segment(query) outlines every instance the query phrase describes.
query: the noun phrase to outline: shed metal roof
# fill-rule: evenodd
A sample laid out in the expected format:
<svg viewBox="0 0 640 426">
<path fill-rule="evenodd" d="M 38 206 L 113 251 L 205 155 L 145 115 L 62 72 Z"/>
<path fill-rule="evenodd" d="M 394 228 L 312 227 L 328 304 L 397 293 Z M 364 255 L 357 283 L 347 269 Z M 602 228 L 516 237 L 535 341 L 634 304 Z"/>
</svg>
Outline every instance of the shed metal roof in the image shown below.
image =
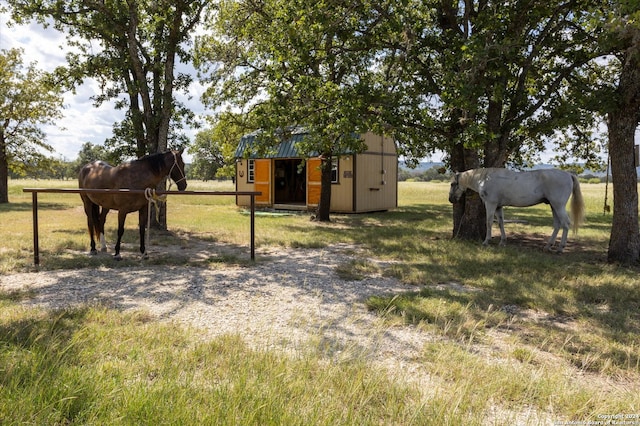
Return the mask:
<svg viewBox="0 0 640 426">
<path fill-rule="evenodd" d="M 252 152 L 250 153 L 249 158 L 299 158 L 301 157 L 296 148 L 296 143 L 303 140 L 307 133 L 303 131 L 299 131 L 291 134 L 291 136 L 287 140 L 280 143 L 276 146 L 260 156 Z M 259 138 L 260 131 L 256 131 L 242 137 L 235 152 L 235 158 L 241 158 L 245 156 L 245 150 L 254 146 Z"/>
<path fill-rule="evenodd" d="M 297 151 L 296 146 L 298 142 L 301 142 L 308 133 L 303 129 L 300 128 L 293 131 L 288 139 L 280 143 L 276 146 L 261 155 L 256 155 L 251 149 L 248 158 L 302 158 L 302 155 Z M 242 137 L 235 152 L 234 157 L 237 158 L 244 158 L 246 149 L 253 147 L 255 143 L 259 140 L 260 131 L 256 131 Z M 320 154 L 316 152 L 309 154 L 309 157 L 314 157 Z M 343 155 L 347 155 L 352 154 L 352 152 L 344 152 Z M 358 137 L 355 133 L 351 136 Z"/>
</svg>

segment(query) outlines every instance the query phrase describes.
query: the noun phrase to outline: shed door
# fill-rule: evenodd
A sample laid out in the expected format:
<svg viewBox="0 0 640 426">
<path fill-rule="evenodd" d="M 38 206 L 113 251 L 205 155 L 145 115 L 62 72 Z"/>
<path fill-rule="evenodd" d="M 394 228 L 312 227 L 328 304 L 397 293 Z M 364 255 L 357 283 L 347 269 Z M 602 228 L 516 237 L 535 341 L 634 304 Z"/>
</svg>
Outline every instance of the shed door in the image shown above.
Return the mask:
<svg viewBox="0 0 640 426">
<path fill-rule="evenodd" d="M 256 159 L 254 163 L 255 167 L 254 184 L 255 191 L 259 191 L 263 193 L 256 197 L 256 204 L 265 205 L 271 205 L 271 164 L 272 163 L 271 159 Z"/>
<path fill-rule="evenodd" d="M 321 184 L 321 160 L 316 158 L 307 160 L 307 206 L 317 206 L 320 200 Z"/>
</svg>

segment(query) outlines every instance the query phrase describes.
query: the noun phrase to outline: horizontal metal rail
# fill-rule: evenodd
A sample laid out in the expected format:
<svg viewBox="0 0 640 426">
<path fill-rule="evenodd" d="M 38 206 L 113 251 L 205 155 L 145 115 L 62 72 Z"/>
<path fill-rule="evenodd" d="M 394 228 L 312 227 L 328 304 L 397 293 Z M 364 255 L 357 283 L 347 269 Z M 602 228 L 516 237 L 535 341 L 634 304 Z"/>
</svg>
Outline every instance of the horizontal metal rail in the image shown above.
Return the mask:
<svg viewBox="0 0 640 426">
<path fill-rule="evenodd" d="M 33 229 L 34 257 L 34 264 L 37 268 L 40 262 L 39 255 L 38 211 L 38 193 L 101 193 L 124 194 L 145 194 L 147 190 L 133 189 L 71 189 L 43 188 L 24 188 L 23 192 L 32 194 Z M 261 195 L 261 192 L 249 191 L 159 191 L 153 192 L 157 195 L 204 195 L 245 196 L 250 196 L 250 232 L 251 260 L 255 260 L 255 197 Z"/>
</svg>

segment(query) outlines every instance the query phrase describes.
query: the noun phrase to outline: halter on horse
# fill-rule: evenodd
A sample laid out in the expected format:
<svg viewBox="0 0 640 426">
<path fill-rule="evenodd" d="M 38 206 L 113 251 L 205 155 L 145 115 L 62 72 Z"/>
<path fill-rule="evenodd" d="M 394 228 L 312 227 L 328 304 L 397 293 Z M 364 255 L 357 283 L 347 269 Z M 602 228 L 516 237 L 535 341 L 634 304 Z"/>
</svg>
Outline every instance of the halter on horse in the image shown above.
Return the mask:
<svg viewBox="0 0 640 426">
<path fill-rule="evenodd" d="M 84 166 L 79 173 L 79 187 L 87 189 L 138 189 L 155 188 L 166 176 L 170 176 L 180 191 L 184 191 L 187 185 L 181 151 L 168 151 L 163 153 L 152 154 L 114 167 L 102 161 L 95 161 Z M 114 258 L 120 260 L 120 251 L 121 239 L 124 232 L 124 225 L 127 214 L 135 211 L 139 211 L 140 252 L 146 256 L 145 239 L 145 227 L 147 223 L 148 201 L 144 194 L 80 193 L 87 216 L 89 233 L 91 241 L 91 254 L 97 254 L 95 239 L 99 237 L 102 245 L 102 251 L 106 251 L 106 244 L 104 236 L 104 226 L 107 214 L 110 209 L 118 210 L 118 230 Z"/>
<path fill-rule="evenodd" d="M 449 196 L 449 201 L 453 203 L 459 200 L 467 189 L 477 192 L 484 203 L 486 211 L 486 237 L 482 245 L 488 245 L 491 238 L 491 230 L 494 214 L 497 216 L 501 232 L 501 238 L 500 245 L 504 245 L 506 240 L 502 207 L 507 206 L 525 207 L 543 203 L 550 204 L 554 220 L 554 230 L 545 248 L 548 251 L 553 245 L 561 226 L 563 230 L 562 238 L 557 251 L 562 252 L 566 244 L 568 229 L 573 223 L 573 231 L 577 231 L 584 218 L 584 204 L 578 178 L 570 173 L 555 169 L 538 170 L 525 172 L 516 172 L 501 168 L 489 168 L 487 169 L 474 169 L 456 174 L 452 180 Z M 572 194 L 571 209 L 571 220 L 567 213 L 565 205 Z"/>
</svg>

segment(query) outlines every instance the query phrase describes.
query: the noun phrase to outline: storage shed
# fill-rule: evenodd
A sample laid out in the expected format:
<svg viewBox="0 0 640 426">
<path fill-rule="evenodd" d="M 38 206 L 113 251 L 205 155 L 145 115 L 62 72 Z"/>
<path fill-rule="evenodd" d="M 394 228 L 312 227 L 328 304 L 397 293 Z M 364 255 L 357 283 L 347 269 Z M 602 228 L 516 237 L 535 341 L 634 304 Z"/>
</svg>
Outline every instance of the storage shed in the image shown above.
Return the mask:
<svg viewBox="0 0 640 426">
<path fill-rule="evenodd" d="M 262 157 L 253 157 L 245 158 L 245 150 L 253 145 L 259 136 L 259 132 L 255 132 L 242 137 L 235 154 L 236 162 L 236 191 L 261 191 L 262 195 L 256 197 L 256 206 L 290 210 L 312 210 L 318 207 L 321 185 L 320 158 L 301 158 L 296 149 L 296 143 L 302 140 L 306 133 L 301 131 L 293 134 L 288 140 L 281 143 L 269 154 Z M 369 132 L 359 135 L 368 148 L 360 154 L 346 154 L 334 159 L 332 171 L 332 190 L 330 211 L 336 213 L 355 213 L 390 210 L 397 207 L 398 187 L 398 157 L 394 141 L 390 138 Z M 249 206 L 251 199 L 247 196 L 238 196 L 236 202 L 240 206 Z"/>
</svg>

